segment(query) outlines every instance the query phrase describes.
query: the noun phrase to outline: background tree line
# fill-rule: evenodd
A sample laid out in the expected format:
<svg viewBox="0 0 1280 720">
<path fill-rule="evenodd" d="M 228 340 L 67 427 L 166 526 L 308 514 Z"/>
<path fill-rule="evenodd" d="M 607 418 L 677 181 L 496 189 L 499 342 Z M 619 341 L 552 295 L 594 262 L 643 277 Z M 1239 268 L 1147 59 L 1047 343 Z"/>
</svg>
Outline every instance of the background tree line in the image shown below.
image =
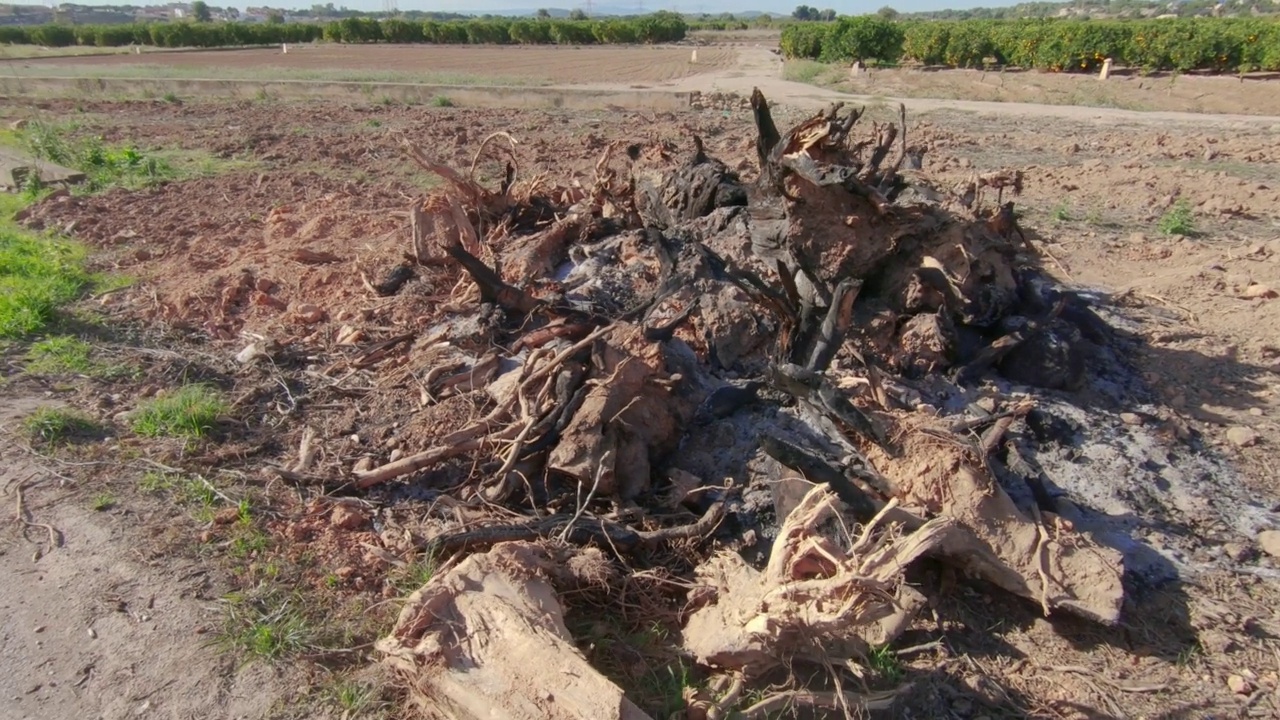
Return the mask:
<svg viewBox="0 0 1280 720">
<path fill-rule="evenodd" d="M 364 17 L 350 17 L 327 23 L 297 23 L 271 22 L 259 24 L 214 22 L 164 22 L 106 25 L 68 25 L 0 26 L 0 43 L 41 45 L 50 47 L 83 46 L 111 47 L 141 45 L 170 48 L 187 47 L 226 47 L 248 45 L 311 42 L 319 40 L 346 43 L 525 44 L 594 44 L 675 42 L 684 39 L 689 26 L 682 16 L 668 11 L 624 19 L 574 20 L 498 18 L 438 21 L 380 20 Z"/>
<path fill-rule="evenodd" d="M 782 30 L 781 46 L 784 56 L 829 62 L 874 61 L 890 65 L 908 61 L 959 68 L 972 68 L 995 65 L 1060 72 L 1094 72 L 1107 57 L 1119 65 L 1153 70 L 1229 72 L 1280 71 L 1280 21 L 1264 18 L 1195 18 L 1132 20 L 1089 20 L 1057 19 L 1034 20 L 890 21 L 878 15 L 844 17 L 833 23 L 793 23 Z"/>
</svg>

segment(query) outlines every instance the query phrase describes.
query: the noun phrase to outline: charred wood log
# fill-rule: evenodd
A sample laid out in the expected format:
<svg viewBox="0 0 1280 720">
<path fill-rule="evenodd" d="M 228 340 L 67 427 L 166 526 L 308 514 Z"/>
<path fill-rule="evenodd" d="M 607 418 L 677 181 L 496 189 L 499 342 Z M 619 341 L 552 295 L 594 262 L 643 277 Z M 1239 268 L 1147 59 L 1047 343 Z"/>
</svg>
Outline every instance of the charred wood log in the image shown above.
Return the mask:
<svg viewBox="0 0 1280 720">
<path fill-rule="evenodd" d="M 845 473 L 828 460 L 821 457 L 794 444 L 770 435 L 761 435 L 760 440 L 760 448 L 778 463 L 799 473 L 811 482 L 820 483 L 830 486 L 840 499 L 848 505 L 851 512 L 860 522 L 868 522 L 878 513 L 879 507 L 877 502 L 848 478 Z"/>
<path fill-rule="evenodd" d="M 838 284 L 833 293 L 832 302 L 820 327 L 818 337 L 807 365 L 808 369 L 820 372 L 826 370 L 832 361 L 852 323 L 852 308 L 862 284 L 860 280 L 846 279 Z"/>
<path fill-rule="evenodd" d="M 521 290 L 504 282 L 496 272 L 458 245 L 446 246 L 446 252 L 461 265 L 478 285 L 482 300 L 496 304 L 509 311 L 524 314 L 532 312 L 539 304 L 536 298 Z"/>
<path fill-rule="evenodd" d="M 974 382 L 987 370 L 1016 348 L 1045 329 L 1048 324 L 1061 314 L 1067 303 L 1065 299 L 1058 302 L 1046 317 L 1028 321 L 1023 328 L 1002 336 L 980 351 L 975 358 L 956 372 L 955 381 L 959 384 L 968 384 Z"/>
</svg>

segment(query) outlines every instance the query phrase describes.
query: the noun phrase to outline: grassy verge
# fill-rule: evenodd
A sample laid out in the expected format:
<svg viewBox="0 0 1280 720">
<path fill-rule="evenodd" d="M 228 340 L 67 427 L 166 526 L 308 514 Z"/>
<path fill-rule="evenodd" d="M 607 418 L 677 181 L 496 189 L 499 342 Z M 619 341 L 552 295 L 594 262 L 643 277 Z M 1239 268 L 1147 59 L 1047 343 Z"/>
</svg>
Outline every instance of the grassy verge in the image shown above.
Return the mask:
<svg viewBox="0 0 1280 720">
<path fill-rule="evenodd" d="M 20 227 L 13 219 L 16 212 L 28 203 L 30 198 L 0 194 L 0 339 L 15 339 L 42 331 L 53 321 L 59 309 L 78 298 L 91 283 L 91 277 L 84 267 L 85 251 L 76 244 L 53 237 L 37 235 Z"/>
<path fill-rule="evenodd" d="M 834 85 L 844 78 L 847 71 L 847 67 L 840 65 L 824 63 L 810 60 L 789 60 L 784 65 L 783 71 L 784 79 L 794 82 L 798 82 L 826 87 Z"/>
<path fill-rule="evenodd" d="M 73 46 L 57 48 L 48 48 L 36 45 L 7 45 L 0 45 L 0 59 L 28 59 L 70 57 L 88 55 L 102 55 L 106 54 L 117 55 L 133 54 L 133 48 L 127 47 Z M 143 47 L 141 51 L 145 54 L 157 52 L 159 48 Z"/>
</svg>

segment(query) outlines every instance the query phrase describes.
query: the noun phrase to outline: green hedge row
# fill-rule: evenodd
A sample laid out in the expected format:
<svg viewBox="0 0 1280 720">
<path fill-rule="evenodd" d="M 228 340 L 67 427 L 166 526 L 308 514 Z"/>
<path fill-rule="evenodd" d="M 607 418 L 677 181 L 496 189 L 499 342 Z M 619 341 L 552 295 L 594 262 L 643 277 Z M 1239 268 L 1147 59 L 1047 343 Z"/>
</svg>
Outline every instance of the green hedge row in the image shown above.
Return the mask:
<svg viewBox="0 0 1280 720">
<path fill-rule="evenodd" d="M 980 67 L 987 63 L 1060 72 L 1093 72 L 1109 57 L 1118 65 L 1153 70 L 1240 72 L 1259 70 L 1280 71 L 1280 20 L 1199 18 L 1121 21 L 1075 20 L 989 20 L 892 22 L 874 16 L 846 17 L 835 23 L 806 23 L 787 26 L 782 33 L 782 51 L 787 58 L 809 58 L 828 62 L 866 60 L 896 63 L 904 60 L 954 67 Z"/>
<path fill-rule="evenodd" d="M 264 24 L 168 22 L 110 25 L 76 25 L 0 26 L 0 44 L 33 44 L 51 47 L 82 46 L 117 47 L 137 44 L 168 48 L 187 47 L 225 47 L 243 45 L 309 42 L 319 40 L 347 43 L 393 42 L 400 43 L 474 44 L 594 44 L 675 42 L 684 39 L 688 26 L 681 16 L 666 11 L 627 19 L 573 21 L 569 20 L 510 20 L 506 19 L 415 22 L 395 19 L 379 21 L 367 18 L 349 18 L 329 23 L 268 23 Z"/>
</svg>

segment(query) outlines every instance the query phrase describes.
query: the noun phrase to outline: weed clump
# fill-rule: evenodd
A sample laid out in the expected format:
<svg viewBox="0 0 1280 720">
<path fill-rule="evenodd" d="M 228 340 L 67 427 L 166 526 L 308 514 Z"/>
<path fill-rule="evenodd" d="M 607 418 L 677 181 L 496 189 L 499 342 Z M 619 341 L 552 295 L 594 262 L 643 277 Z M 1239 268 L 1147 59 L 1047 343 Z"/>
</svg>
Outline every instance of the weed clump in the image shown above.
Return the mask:
<svg viewBox="0 0 1280 720">
<path fill-rule="evenodd" d="M 227 410 L 226 404 L 214 390 L 206 385 L 196 384 L 185 386 L 170 394 L 155 399 L 140 407 L 132 423 L 134 432 L 147 437 L 183 437 L 198 439 L 206 436 L 213 430 L 217 421 Z"/>
</svg>

